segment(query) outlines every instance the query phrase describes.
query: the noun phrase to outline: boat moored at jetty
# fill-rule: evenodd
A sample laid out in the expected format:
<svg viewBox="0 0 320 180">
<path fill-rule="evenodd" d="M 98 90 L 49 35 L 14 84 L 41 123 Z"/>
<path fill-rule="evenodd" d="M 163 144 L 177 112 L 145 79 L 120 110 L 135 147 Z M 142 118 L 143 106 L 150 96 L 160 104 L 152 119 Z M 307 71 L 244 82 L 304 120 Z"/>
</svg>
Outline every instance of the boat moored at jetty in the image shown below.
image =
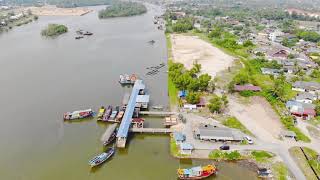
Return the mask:
<svg viewBox="0 0 320 180">
<path fill-rule="evenodd" d="M 203 179 L 208 177 L 216 173 L 217 169 L 216 169 L 215 165 L 209 164 L 210 165 L 200 167 L 202 166 L 193 167 L 189 169 L 178 169 L 177 172 L 179 179 L 184 180 L 192 180 Z"/>
<path fill-rule="evenodd" d="M 103 135 L 102 134 L 101 141 L 104 146 L 105 146 L 109 144 L 113 141 L 115 140 L 117 131 L 117 124 L 113 124 L 109 126 L 108 127 Z"/>
<path fill-rule="evenodd" d="M 106 110 L 103 116 L 102 121 L 106 121 L 109 120 L 110 116 L 112 112 L 112 106 L 109 105 Z"/>
<path fill-rule="evenodd" d="M 134 74 L 131 75 L 125 74 L 121 75 L 120 74 L 120 78 L 119 83 L 123 85 L 133 85 L 137 79 L 137 76 Z"/>
<path fill-rule="evenodd" d="M 107 109 L 103 106 L 101 106 L 98 112 L 97 118 L 100 119 L 102 119 L 104 114 L 106 110 Z"/>
<path fill-rule="evenodd" d="M 106 152 L 103 152 L 103 153 L 99 155 L 94 157 L 94 158 L 89 161 L 89 165 L 92 167 L 98 166 L 99 165 L 103 163 L 111 157 L 115 152 L 115 147 L 113 147 L 109 148 Z"/>
<path fill-rule="evenodd" d="M 63 113 L 65 114 L 63 116 L 64 120 L 68 120 L 81 119 L 93 116 L 94 112 L 93 110 L 89 109 L 85 110 L 81 110 L 70 112 Z"/>
</svg>

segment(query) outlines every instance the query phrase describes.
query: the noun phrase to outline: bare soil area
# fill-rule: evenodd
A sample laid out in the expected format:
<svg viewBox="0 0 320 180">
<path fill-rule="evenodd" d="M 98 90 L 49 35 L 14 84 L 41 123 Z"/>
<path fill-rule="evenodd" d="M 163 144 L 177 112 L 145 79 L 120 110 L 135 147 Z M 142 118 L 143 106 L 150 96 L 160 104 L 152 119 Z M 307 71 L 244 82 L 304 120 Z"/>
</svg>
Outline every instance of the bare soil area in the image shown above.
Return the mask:
<svg viewBox="0 0 320 180">
<path fill-rule="evenodd" d="M 251 104 L 243 104 L 238 101 L 236 97 L 232 96 L 229 100 L 230 100 L 229 105 L 229 111 L 230 115 L 234 116 L 259 138 L 270 142 L 274 141 L 278 138 L 280 133 L 283 128 L 279 117 L 273 110 L 271 106 L 264 98 L 258 97 L 251 97 Z"/>
<path fill-rule="evenodd" d="M 92 11 L 92 10 L 85 8 L 80 7 L 74 8 L 59 8 L 55 6 L 44 6 L 40 7 L 28 7 L 23 10 L 26 10 L 26 12 L 29 8 L 33 14 L 40 16 L 81 16 L 86 14 Z"/>
<path fill-rule="evenodd" d="M 202 65 L 202 73 L 207 73 L 213 77 L 215 77 L 217 73 L 226 69 L 231 66 L 235 58 L 225 53 L 221 50 L 202 40 L 196 36 L 190 36 L 178 34 L 171 34 L 172 50 L 172 54 L 174 62 L 179 62 L 185 65 L 186 69 L 191 69 L 194 63 L 196 62 Z"/>
</svg>

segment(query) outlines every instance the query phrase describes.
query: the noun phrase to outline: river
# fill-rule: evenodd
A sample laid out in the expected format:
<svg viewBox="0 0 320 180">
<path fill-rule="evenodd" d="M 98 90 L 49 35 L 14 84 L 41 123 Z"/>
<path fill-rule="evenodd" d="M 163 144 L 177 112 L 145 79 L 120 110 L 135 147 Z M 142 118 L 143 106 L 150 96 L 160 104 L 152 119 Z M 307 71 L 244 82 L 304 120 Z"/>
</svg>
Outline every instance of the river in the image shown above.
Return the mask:
<svg viewBox="0 0 320 180">
<path fill-rule="evenodd" d="M 166 61 L 166 40 L 163 32 L 159 31 L 152 22 L 153 16 L 160 12 L 159 7 L 149 6 L 148 13 L 140 16 L 99 20 L 96 11 L 80 17 L 40 17 L 38 21 L 20 27 L 16 27 L 8 32 L 0 35 L 0 106 L 1 110 L 0 127 L 0 178 L 4 180 L 73 180 L 104 179 L 161 180 L 176 179 L 176 170 L 179 166 L 184 167 L 205 164 L 205 161 L 179 161 L 169 155 L 169 136 L 134 135 L 129 139 L 126 150 L 117 152 L 111 160 L 98 168 L 91 170 L 87 163 L 89 159 L 103 150 L 99 140 L 108 124 L 97 123 L 94 119 L 71 123 L 62 121 L 62 114 L 67 111 L 90 108 L 97 110 L 101 105 L 119 105 L 124 93 L 130 89 L 121 87 L 117 82 L 121 73 L 136 73 L 144 80 L 150 94 L 152 104 L 168 104 L 167 89 L 167 75 L 165 69 L 157 75 L 151 77 L 145 76 L 146 67 L 156 65 Z M 256 179 L 256 173 L 234 163 L 218 163 L 219 173 L 214 179 Z M 41 37 L 40 32 L 49 23 L 65 24 L 69 28 L 69 32 L 54 39 Z M 94 35 L 80 40 L 75 40 L 76 32 L 80 28 L 94 33 Z M 152 127 L 157 127 L 161 125 L 161 119 L 147 118 L 147 126 Z M 152 39 L 157 42 L 153 45 L 146 43 Z M 98 10 L 102 6 L 90 8 Z"/>
</svg>

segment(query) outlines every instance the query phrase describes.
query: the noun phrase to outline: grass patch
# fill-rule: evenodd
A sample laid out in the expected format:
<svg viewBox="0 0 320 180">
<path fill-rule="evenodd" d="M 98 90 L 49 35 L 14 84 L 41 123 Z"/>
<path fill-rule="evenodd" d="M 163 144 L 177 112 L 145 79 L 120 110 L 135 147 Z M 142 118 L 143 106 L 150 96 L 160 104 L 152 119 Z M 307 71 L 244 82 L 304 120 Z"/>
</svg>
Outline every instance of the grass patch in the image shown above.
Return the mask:
<svg viewBox="0 0 320 180">
<path fill-rule="evenodd" d="M 256 160 L 258 162 L 265 162 L 269 159 L 273 157 L 273 154 L 268 153 L 270 152 L 262 151 L 252 151 L 251 154 L 252 158 Z"/>
<path fill-rule="evenodd" d="M 179 144 L 178 146 L 173 138 L 172 136 L 170 139 L 170 152 L 172 156 L 177 157 L 189 157 L 189 155 L 183 154 L 181 154 L 179 148 Z"/>
<path fill-rule="evenodd" d="M 312 149 L 305 147 L 303 147 L 303 149 L 305 153 L 309 160 L 308 160 L 310 167 L 311 165 L 316 172 L 319 177 L 320 175 L 320 163 L 317 159 L 318 155 L 318 153 Z"/>
<path fill-rule="evenodd" d="M 238 151 L 234 151 L 226 152 L 219 150 L 215 150 L 211 151 L 209 155 L 209 159 L 220 161 L 221 160 L 239 160 L 244 159 L 244 155 L 243 157 Z"/>
<path fill-rule="evenodd" d="M 307 126 L 307 130 L 309 131 L 309 134 L 315 138 L 320 139 L 320 131 L 316 128 L 312 126 Z"/>
<path fill-rule="evenodd" d="M 291 155 L 298 165 L 306 177 L 306 178 L 311 180 L 312 179 L 317 179 L 310 166 L 307 160 L 299 147 L 292 147 L 294 148 L 290 148 L 289 151 Z"/>
<path fill-rule="evenodd" d="M 167 47 L 168 59 L 172 59 L 172 45 L 170 33 L 166 33 L 166 43 Z"/>
<path fill-rule="evenodd" d="M 254 136 L 239 120 L 234 117 L 228 117 L 227 119 L 222 122 L 222 124 L 228 127 L 238 129 L 244 133 L 249 135 Z"/>
<path fill-rule="evenodd" d="M 272 165 L 272 170 L 275 175 L 275 178 L 276 176 L 278 180 L 286 180 L 288 175 L 288 170 L 284 163 L 280 162 L 277 162 Z"/>
</svg>

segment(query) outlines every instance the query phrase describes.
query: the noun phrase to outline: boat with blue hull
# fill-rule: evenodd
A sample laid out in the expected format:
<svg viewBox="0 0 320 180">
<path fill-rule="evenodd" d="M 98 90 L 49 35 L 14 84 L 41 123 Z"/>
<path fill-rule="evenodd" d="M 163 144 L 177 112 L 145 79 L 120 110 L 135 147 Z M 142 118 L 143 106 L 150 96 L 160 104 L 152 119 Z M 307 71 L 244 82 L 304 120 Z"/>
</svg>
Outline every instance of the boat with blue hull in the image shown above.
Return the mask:
<svg viewBox="0 0 320 180">
<path fill-rule="evenodd" d="M 102 153 L 102 154 L 96 156 L 92 159 L 89 161 L 89 165 L 92 167 L 98 166 L 99 165 L 103 163 L 111 157 L 115 152 L 115 147 L 111 147 L 110 149 L 109 147 L 107 151 Z"/>
</svg>

